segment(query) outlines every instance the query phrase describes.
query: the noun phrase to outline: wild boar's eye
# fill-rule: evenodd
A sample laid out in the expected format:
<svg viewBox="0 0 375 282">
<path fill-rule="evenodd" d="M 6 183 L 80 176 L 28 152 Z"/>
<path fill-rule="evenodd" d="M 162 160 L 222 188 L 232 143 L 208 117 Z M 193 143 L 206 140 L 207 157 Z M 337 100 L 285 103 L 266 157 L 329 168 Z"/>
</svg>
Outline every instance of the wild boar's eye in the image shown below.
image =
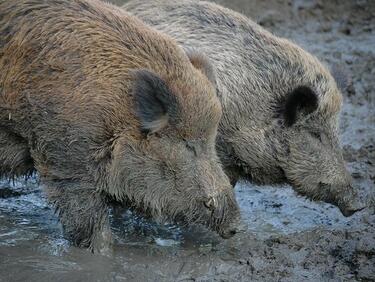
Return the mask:
<svg viewBox="0 0 375 282">
<path fill-rule="evenodd" d="M 185 141 L 185 145 L 188 150 L 194 153 L 195 156 L 197 156 L 197 150 L 195 144 L 193 144 L 193 143 L 189 141 Z"/>
</svg>

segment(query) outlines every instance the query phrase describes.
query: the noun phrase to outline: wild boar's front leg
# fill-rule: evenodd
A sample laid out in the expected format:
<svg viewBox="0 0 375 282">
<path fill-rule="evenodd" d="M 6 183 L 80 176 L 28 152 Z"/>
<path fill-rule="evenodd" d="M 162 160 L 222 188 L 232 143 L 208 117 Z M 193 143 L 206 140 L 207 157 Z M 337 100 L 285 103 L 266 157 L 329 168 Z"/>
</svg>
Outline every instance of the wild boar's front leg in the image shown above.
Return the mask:
<svg viewBox="0 0 375 282">
<path fill-rule="evenodd" d="M 104 196 L 93 189 L 90 184 L 73 182 L 63 180 L 46 183 L 47 193 L 49 201 L 54 204 L 58 213 L 60 222 L 62 223 L 65 237 L 73 242 L 77 247 L 87 247 L 93 252 L 97 252 L 104 253 L 109 251 L 109 246 L 111 242 L 111 233 L 109 224 L 108 207 L 107 202 Z"/>
<path fill-rule="evenodd" d="M 28 146 L 27 141 L 21 137 L 0 126 L 0 177 L 12 178 L 19 176 L 28 176 L 35 170 L 32 158 L 31 158 Z"/>
</svg>

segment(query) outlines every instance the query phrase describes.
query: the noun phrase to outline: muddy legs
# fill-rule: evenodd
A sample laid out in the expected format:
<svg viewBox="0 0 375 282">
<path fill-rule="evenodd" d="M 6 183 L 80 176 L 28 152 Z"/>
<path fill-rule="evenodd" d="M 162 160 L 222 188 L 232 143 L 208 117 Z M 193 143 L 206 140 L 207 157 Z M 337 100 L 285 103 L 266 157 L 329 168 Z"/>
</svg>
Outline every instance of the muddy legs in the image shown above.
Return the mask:
<svg viewBox="0 0 375 282">
<path fill-rule="evenodd" d="M 9 178 L 20 176 L 29 175 L 34 171 L 34 164 L 29 152 L 28 145 L 23 138 L 8 132 L 0 127 L 0 177 L 4 177 Z"/>
<path fill-rule="evenodd" d="M 64 181 L 60 182 L 47 183 L 47 192 L 49 200 L 55 205 L 58 212 L 59 218 L 63 226 L 65 236 L 77 246 L 89 248 L 91 251 L 105 253 L 109 252 L 109 246 L 111 242 L 111 233 L 109 225 L 108 212 L 108 207 L 105 198 L 99 193 L 87 186 L 81 183 L 75 183 Z"/>
</svg>

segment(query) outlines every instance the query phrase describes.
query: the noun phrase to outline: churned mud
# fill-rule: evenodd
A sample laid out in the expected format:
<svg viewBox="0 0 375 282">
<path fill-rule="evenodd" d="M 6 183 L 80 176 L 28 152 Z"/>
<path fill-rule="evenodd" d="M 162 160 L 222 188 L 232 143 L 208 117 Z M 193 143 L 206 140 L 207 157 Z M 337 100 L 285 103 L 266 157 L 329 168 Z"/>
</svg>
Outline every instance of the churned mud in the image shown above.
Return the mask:
<svg viewBox="0 0 375 282">
<path fill-rule="evenodd" d="M 247 184 L 239 184 L 236 188 L 237 198 L 240 204 L 243 218 L 243 232 L 228 240 L 223 240 L 202 228 L 181 229 L 173 225 L 159 225 L 136 216 L 127 211 L 112 211 L 112 225 L 115 235 L 113 253 L 106 256 L 93 255 L 86 251 L 72 247 L 63 239 L 61 229 L 51 207 L 47 205 L 40 187 L 35 177 L 28 181 L 0 182 L 0 281 L 325 281 L 375 281 L 375 52 L 375 2 L 370 0 L 321 1 L 317 0 L 216 0 L 221 4 L 244 13 L 278 35 L 289 38 L 319 57 L 329 65 L 340 63 L 346 68 L 352 77 L 345 99 L 341 122 L 342 142 L 345 156 L 356 185 L 369 204 L 369 208 L 345 219 L 334 206 L 322 203 L 314 203 L 296 196 L 290 187 L 259 187 Z"/>
</svg>

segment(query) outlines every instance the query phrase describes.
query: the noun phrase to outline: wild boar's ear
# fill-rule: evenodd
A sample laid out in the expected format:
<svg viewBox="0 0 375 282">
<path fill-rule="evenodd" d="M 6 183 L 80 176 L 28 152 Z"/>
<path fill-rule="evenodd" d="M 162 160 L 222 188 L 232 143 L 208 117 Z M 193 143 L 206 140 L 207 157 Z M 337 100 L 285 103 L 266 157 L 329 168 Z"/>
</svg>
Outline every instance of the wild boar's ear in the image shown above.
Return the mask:
<svg viewBox="0 0 375 282">
<path fill-rule="evenodd" d="M 185 49 L 185 51 L 190 60 L 190 61 L 194 67 L 201 71 L 207 77 L 211 83 L 216 84 L 216 76 L 215 71 L 213 66 L 206 55 L 193 49 Z"/>
<path fill-rule="evenodd" d="M 159 131 L 168 125 L 168 124 L 176 115 L 177 102 L 175 97 L 168 88 L 165 81 L 152 72 L 145 70 L 139 70 L 134 72 L 135 78 L 135 82 L 132 95 L 133 94 L 136 110 L 135 108 L 136 114 L 141 123 L 142 131 L 145 133 L 153 133 Z"/>
<path fill-rule="evenodd" d="M 297 120 L 298 116 L 309 114 L 315 111 L 318 107 L 318 98 L 316 94 L 311 88 L 304 86 L 299 86 L 290 93 L 286 99 L 285 104 L 283 111 L 285 122 L 287 126 L 292 126 Z"/>
</svg>

